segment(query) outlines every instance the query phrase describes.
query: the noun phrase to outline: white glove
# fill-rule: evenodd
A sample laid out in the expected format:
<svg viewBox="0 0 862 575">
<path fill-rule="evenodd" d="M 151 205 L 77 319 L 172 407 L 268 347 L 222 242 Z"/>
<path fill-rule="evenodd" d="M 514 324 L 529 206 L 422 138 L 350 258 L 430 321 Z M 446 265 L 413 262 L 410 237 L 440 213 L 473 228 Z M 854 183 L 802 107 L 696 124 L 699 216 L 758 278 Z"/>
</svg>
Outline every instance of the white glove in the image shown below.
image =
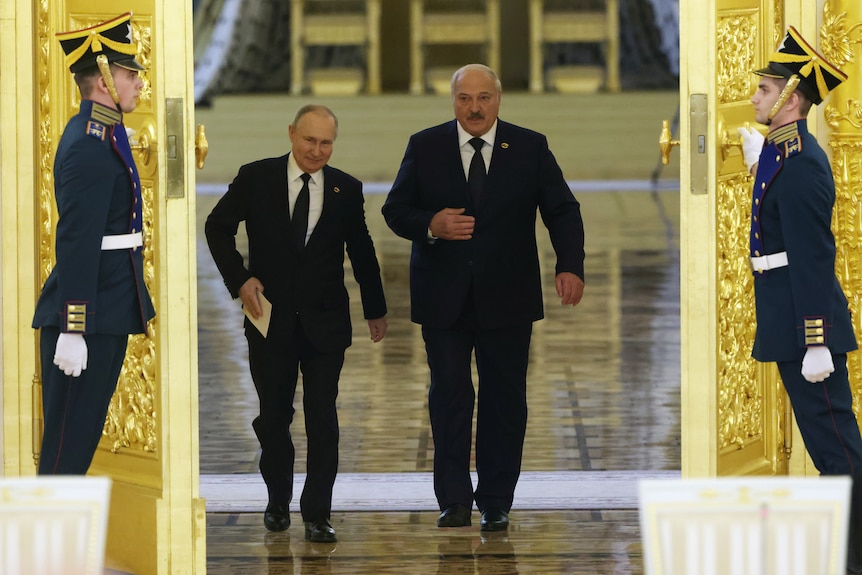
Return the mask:
<svg viewBox="0 0 862 575">
<path fill-rule="evenodd" d="M 803 359 L 801 373 L 806 380 L 812 383 L 816 383 L 825 380 L 834 370 L 834 366 L 831 353 L 828 347 L 824 346 L 808 347 Z"/>
<path fill-rule="evenodd" d="M 759 161 L 759 157 L 763 147 L 764 137 L 760 132 L 754 129 L 745 127 L 739 127 L 738 132 L 740 136 L 744 161 L 750 173 L 753 165 Z"/>
<path fill-rule="evenodd" d="M 87 368 L 88 351 L 86 342 L 83 335 L 78 333 L 61 333 L 58 338 L 55 349 L 55 353 L 53 363 L 59 367 L 65 374 L 74 377 L 80 376 L 81 372 Z"/>
</svg>

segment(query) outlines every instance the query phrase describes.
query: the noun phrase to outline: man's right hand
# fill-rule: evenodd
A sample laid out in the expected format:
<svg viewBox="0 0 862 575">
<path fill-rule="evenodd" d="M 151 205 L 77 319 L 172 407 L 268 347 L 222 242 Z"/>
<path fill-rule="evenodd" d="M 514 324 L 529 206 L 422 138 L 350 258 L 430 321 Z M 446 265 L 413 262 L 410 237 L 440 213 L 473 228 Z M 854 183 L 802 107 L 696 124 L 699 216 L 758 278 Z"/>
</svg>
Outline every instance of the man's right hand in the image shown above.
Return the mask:
<svg viewBox="0 0 862 575">
<path fill-rule="evenodd" d="M 242 302 L 243 308 L 249 312 L 254 319 L 260 318 L 263 312 L 258 295 L 264 291 L 262 283 L 255 277 L 250 277 L 239 289 L 238 294 Z"/>
<path fill-rule="evenodd" d="M 77 377 L 87 368 L 88 354 L 88 349 L 83 334 L 77 333 L 61 333 L 56 343 L 53 363 L 68 376 Z"/>
<path fill-rule="evenodd" d="M 447 240 L 468 240 L 472 238 L 475 222 L 475 217 L 463 215 L 466 208 L 444 208 L 433 216 L 429 226 L 430 231 L 435 237 Z"/>
<path fill-rule="evenodd" d="M 739 127 L 738 132 L 740 136 L 744 162 L 750 173 L 753 166 L 759 162 L 759 157 L 763 147 L 764 137 L 760 132 L 755 129 L 747 127 Z"/>
</svg>

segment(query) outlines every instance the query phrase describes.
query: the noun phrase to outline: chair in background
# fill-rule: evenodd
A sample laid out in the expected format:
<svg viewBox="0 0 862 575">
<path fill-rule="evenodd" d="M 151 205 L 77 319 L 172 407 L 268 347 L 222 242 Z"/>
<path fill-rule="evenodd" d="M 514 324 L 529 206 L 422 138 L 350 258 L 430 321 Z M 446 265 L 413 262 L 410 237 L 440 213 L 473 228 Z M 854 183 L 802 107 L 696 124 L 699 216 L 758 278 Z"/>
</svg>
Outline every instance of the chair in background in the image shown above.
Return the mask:
<svg viewBox="0 0 862 575">
<path fill-rule="evenodd" d="M 730 478 L 667 480 L 642 480 L 639 485 L 640 522 L 646 575 L 845 575 L 845 569 L 851 483 L 850 477 L 795 478 L 785 477 L 736 477 Z"/>
<path fill-rule="evenodd" d="M 548 87 L 565 92 L 593 92 L 602 86 L 609 92 L 620 92 L 619 61 L 619 27 L 618 0 L 529 0 L 530 40 L 530 73 L 529 90 L 534 93 L 542 93 Z M 604 57 L 603 66 L 568 66 L 550 67 L 545 75 L 545 47 L 552 43 L 596 43 L 602 45 Z"/>
<path fill-rule="evenodd" d="M 380 26 L 381 0 L 291 0 L 291 94 L 300 96 L 308 86 L 313 94 L 353 95 L 364 89 L 367 94 L 379 94 L 381 89 Z M 331 68 L 305 71 L 306 49 L 313 46 L 359 46 L 364 50 L 365 70 L 349 68 Z"/>
<path fill-rule="evenodd" d="M 428 85 L 437 93 L 448 93 L 450 80 L 455 68 L 439 72 L 426 69 L 426 48 L 431 45 L 450 44 L 478 44 L 483 47 L 487 65 L 498 73 L 500 68 L 500 0 L 410 0 L 410 21 L 411 39 L 410 43 L 411 65 L 409 91 L 413 94 L 424 94 Z"/>
<path fill-rule="evenodd" d="M 111 479 L 104 477 L 68 476 L 40 476 L 24 478 L 0 478 L 0 573 L 7 575 L 102 575 L 103 571 Z"/>
</svg>

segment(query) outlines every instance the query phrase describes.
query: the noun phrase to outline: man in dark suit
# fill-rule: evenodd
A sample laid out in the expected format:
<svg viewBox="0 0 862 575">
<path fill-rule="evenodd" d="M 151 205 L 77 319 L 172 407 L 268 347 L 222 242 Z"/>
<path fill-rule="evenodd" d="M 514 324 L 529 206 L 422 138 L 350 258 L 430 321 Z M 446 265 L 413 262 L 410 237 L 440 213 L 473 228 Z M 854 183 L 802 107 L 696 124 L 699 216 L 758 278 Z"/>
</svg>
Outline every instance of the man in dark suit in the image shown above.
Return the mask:
<svg viewBox="0 0 862 575">
<path fill-rule="evenodd" d="M 555 287 L 563 305 L 578 305 L 584 290 L 584 229 L 579 208 L 543 135 L 497 119 L 502 87 L 494 71 L 484 65 L 470 64 L 454 72 L 451 86 L 456 119 L 412 135 L 398 174 L 381 211 L 393 232 L 413 242 L 410 266 L 411 320 L 421 325 L 430 370 L 429 409 L 434 441 L 434 489 L 441 511 L 438 527 L 470 526 L 473 500 L 482 514 L 482 531 L 505 531 L 520 470 L 527 418 L 526 379 L 532 323 L 544 316 L 536 233 L 536 214 L 538 208 L 557 254 Z M 471 355 L 475 352 L 479 380 L 476 449 L 477 486 L 474 491 L 469 472 L 475 395 L 471 374 Z"/>
<path fill-rule="evenodd" d="M 332 491 L 337 472 L 339 431 L 336 409 L 339 376 L 352 335 L 348 296 L 344 281 L 344 252 L 346 247 L 360 291 L 364 312 L 373 342 L 382 340 L 387 329 L 385 301 L 377 258 L 365 221 L 361 181 L 328 165 L 337 133 L 337 119 L 330 109 L 317 105 L 302 106 L 288 130 L 292 148 L 288 155 L 261 160 L 241 167 L 239 173 L 206 220 L 205 231 L 211 253 L 231 295 L 240 298 L 248 316 L 263 318 L 262 296 L 271 303 L 271 316 L 265 336 L 248 318 L 245 323 L 251 373 L 259 399 L 260 413 L 252 424 L 261 445 L 260 470 L 268 489 L 269 501 L 263 521 L 269 531 L 282 531 L 290 526 L 288 506 L 292 498 L 295 451 L 289 429 L 294 413 L 293 402 L 300 366 L 303 374 L 303 405 L 308 443 L 307 476 L 300 501 L 306 540 L 329 543 L 337 539 L 330 522 Z M 248 237 L 248 262 L 245 266 L 234 241 L 239 223 L 244 221 Z"/>
<path fill-rule="evenodd" d="M 817 469 L 824 475 L 848 475 L 853 477 L 850 532 L 847 569 L 852 573 L 862 573 L 862 440 L 852 406 L 846 354 L 857 348 L 847 300 L 835 275 L 836 247 L 831 227 L 835 188 L 828 158 L 808 129 L 806 117 L 812 105 L 821 103 L 830 91 L 847 77 L 814 50 L 792 26 L 778 49 L 770 58 L 768 66 L 756 72 L 761 77 L 753 101 L 757 122 L 770 126 L 766 140 L 756 132 L 740 127 L 746 164 L 755 175 L 750 240 L 750 259 L 753 268 L 757 325 L 752 357 L 763 362 L 776 362 L 807 449 Z"/>
<path fill-rule="evenodd" d="M 129 334 L 146 333 L 148 320 L 156 315 L 143 278 L 143 246 L 141 185 L 123 122 L 123 114 L 134 110 L 143 84 L 138 72 L 144 69 L 135 59 L 137 48 L 132 39 L 129 13 L 87 29 L 57 34 L 82 97 L 79 112 L 69 120 L 58 146 L 54 163 L 54 186 L 59 218 L 56 233 L 56 263 L 39 296 L 32 325 L 40 330 L 44 429 L 38 474 L 86 474 L 99 444 L 108 408 L 123 365 Z"/>
</svg>

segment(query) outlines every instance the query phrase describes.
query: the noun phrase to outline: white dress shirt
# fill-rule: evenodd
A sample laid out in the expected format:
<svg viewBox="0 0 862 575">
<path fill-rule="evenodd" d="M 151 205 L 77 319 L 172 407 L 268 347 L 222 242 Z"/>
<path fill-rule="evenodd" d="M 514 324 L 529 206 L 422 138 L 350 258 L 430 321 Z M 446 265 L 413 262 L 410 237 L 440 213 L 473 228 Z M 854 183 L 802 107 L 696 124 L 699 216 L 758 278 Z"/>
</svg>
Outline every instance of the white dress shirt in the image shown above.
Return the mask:
<svg viewBox="0 0 862 575">
<path fill-rule="evenodd" d="M 324 183 L 323 172 L 322 169 L 310 174 L 311 177 L 308 184 L 309 188 L 309 206 L 308 225 L 305 243 L 307 243 L 321 215 L 323 207 L 323 197 Z M 287 169 L 289 212 L 292 220 L 294 207 L 295 203 L 303 184 L 301 177 L 304 172 L 299 167 L 291 152 L 288 156 L 288 165 Z"/>
<path fill-rule="evenodd" d="M 469 169 L 475 150 L 470 141 L 474 137 L 465 130 L 460 123 L 456 121 L 462 163 L 466 180 L 469 176 Z M 492 126 L 481 138 L 485 143 L 481 150 L 482 156 L 484 161 L 486 174 L 491 160 L 496 133 L 497 122 L 496 119 Z"/>
</svg>

